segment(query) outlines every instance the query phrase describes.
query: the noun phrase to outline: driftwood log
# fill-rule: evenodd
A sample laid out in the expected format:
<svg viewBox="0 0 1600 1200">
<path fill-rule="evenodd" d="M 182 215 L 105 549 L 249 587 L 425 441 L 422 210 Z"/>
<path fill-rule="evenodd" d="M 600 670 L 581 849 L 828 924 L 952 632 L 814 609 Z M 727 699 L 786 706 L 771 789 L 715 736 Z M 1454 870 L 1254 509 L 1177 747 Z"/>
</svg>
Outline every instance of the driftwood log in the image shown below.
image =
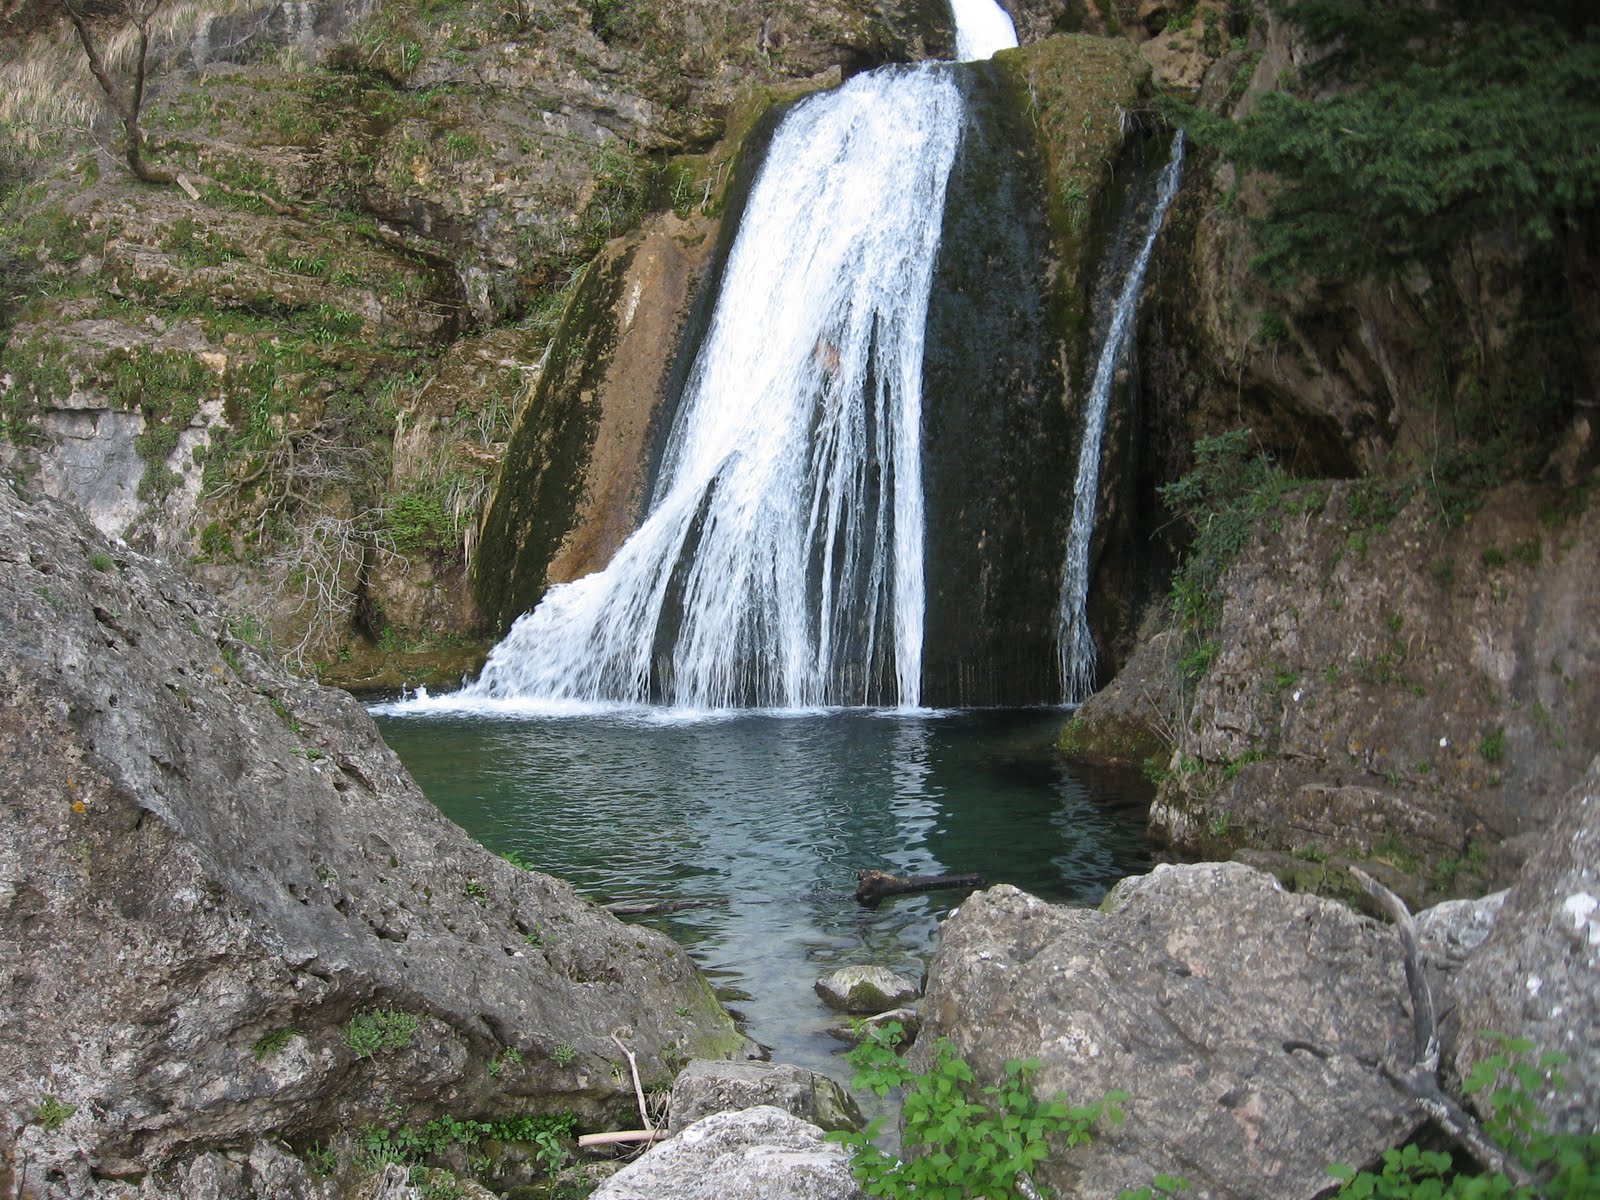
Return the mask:
<svg viewBox="0 0 1600 1200">
<path fill-rule="evenodd" d="M 881 871 L 868 869 L 857 872 L 858 885 L 854 894 L 857 901 L 866 906 L 875 906 L 888 896 L 936 890 L 957 889 L 970 890 L 986 886 L 985 878 L 979 874 L 917 876 L 903 877 Z"/>
</svg>

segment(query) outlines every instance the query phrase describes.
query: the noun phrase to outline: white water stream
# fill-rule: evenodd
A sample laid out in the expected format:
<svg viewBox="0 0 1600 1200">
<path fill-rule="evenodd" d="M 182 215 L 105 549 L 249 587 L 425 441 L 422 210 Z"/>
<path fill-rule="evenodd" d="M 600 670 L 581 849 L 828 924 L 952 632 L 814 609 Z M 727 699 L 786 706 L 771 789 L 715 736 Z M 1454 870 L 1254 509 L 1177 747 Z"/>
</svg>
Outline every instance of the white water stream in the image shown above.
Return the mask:
<svg viewBox="0 0 1600 1200">
<path fill-rule="evenodd" d="M 1103 437 L 1116 366 L 1130 340 L 1145 272 L 1160 228 L 1181 180 L 1184 146 L 1182 132 L 1175 136 L 1170 159 L 1158 179 L 1156 196 L 1142 242 L 1123 279 L 1101 349 L 1084 416 L 1084 429 L 1080 446 L 1072 516 L 1067 541 L 1060 612 L 1058 646 L 1065 703 L 1082 701 L 1095 689 L 1097 653 L 1087 615 L 1091 544 L 1095 528 Z"/>
<path fill-rule="evenodd" d="M 798 104 L 779 128 L 749 197 L 708 332 L 690 374 L 645 520 L 601 572 L 552 588 L 493 651 L 478 681 L 450 700 L 453 706 L 484 701 L 650 704 L 696 709 L 920 703 L 924 606 L 921 369 L 928 299 L 964 103 L 950 69 L 935 64 L 870 72 Z M 963 58 L 983 57 L 1016 41 L 1008 19 L 991 0 L 953 0 Z"/>
</svg>

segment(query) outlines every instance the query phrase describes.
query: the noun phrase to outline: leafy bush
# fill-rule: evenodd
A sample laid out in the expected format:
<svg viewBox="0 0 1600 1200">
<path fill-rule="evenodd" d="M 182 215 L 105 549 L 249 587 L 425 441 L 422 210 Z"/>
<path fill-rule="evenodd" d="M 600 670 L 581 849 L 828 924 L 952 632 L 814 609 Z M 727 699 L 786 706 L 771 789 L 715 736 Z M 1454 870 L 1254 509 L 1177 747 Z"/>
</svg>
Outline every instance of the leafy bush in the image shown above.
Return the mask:
<svg viewBox="0 0 1600 1200">
<path fill-rule="evenodd" d="M 943 1038 L 934 1047 L 933 1065 L 927 1073 L 912 1072 L 893 1049 L 903 1033 L 900 1024 L 891 1021 L 865 1038 L 846 1058 L 856 1070 L 852 1085 L 885 1096 L 894 1088 L 906 1088 L 903 1103 L 904 1146 L 911 1157 L 903 1161 L 872 1146 L 879 1122 L 864 1132 L 837 1132 L 827 1136 L 853 1150 L 853 1174 L 870 1195 L 927 1200 L 1012 1200 L 1025 1194 L 1016 1183 L 1050 1153 L 1052 1136 L 1063 1149 L 1089 1141 L 1091 1128 L 1103 1116 L 1114 1122 L 1121 1120 L 1118 1093 L 1090 1106 L 1070 1107 L 1060 1095 L 1043 1102 L 1034 1096 L 1030 1080 L 1039 1065 L 1037 1060 L 1008 1060 L 1003 1083 L 979 1087 L 971 1068 Z"/>
</svg>

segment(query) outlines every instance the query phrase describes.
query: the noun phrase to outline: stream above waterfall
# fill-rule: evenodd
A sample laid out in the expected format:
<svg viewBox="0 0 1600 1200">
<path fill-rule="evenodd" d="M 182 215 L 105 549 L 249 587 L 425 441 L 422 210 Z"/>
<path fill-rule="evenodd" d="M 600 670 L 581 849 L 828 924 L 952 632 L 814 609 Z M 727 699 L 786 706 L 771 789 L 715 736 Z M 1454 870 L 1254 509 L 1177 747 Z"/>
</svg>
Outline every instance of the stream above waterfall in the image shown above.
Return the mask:
<svg viewBox="0 0 1600 1200">
<path fill-rule="evenodd" d="M 1143 825 L 1150 787 L 1138 772 L 1066 766 L 1049 745 L 1061 722 L 1060 710 L 728 712 L 697 718 L 662 710 L 622 710 L 581 716 L 391 715 L 381 705 L 375 712 L 385 738 L 439 808 L 485 845 L 571 882 L 590 900 L 712 900 L 712 905 L 644 919 L 685 945 L 754 1038 L 783 1060 L 847 1077 L 827 1028 L 841 1022 L 812 992 L 815 980 L 843 965 L 879 963 L 917 980 L 935 945 L 938 922 L 963 898 L 959 891 L 903 896 L 866 910 L 851 898 L 858 869 L 880 867 L 900 874 L 977 872 L 1053 901 L 1095 904 L 1118 878 L 1149 866 Z"/>
</svg>

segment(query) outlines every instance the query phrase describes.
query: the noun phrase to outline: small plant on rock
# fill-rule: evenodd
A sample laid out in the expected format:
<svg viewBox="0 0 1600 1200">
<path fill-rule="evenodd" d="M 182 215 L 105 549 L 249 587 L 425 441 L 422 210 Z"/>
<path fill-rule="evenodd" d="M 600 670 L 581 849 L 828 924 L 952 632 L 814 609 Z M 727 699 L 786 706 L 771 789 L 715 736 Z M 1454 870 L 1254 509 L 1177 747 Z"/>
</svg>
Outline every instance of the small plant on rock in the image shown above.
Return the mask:
<svg viewBox="0 0 1600 1200">
<path fill-rule="evenodd" d="M 1535 1098 L 1540 1094 L 1566 1088 L 1558 1069 L 1566 1057 L 1556 1052 L 1533 1057 L 1534 1045 L 1526 1040 L 1500 1038 L 1502 1050 L 1477 1064 L 1463 1084 L 1464 1093 L 1484 1095 L 1489 1113 L 1482 1130 L 1504 1155 L 1501 1171 L 1461 1169 L 1449 1152 L 1426 1150 L 1414 1144 L 1385 1151 L 1381 1170 L 1357 1172 L 1345 1165 L 1330 1166 L 1329 1173 L 1344 1182 L 1337 1196 L 1357 1198 L 1382 1197 L 1403 1200 L 1503 1199 L 1588 1200 L 1596 1195 L 1600 1178 L 1600 1133 L 1551 1133 Z"/>
<path fill-rule="evenodd" d="M 256 1061 L 260 1062 L 275 1056 L 283 1051 L 294 1037 L 299 1036 L 299 1030 L 286 1027 L 270 1032 L 259 1039 L 252 1045 L 252 1054 Z"/>
<path fill-rule="evenodd" d="M 345 1031 L 345 1043 L 361 1058 L 370 1058 L 381 1051 L 405 1049 L 410 1046 L 418 1026 L 417 1018 L 403 1011 L 392 1009 L 368 1009 L 352 1017 Z"/>
<path fill-rule="evenodd" d="M 57 1096 L 51 1095 L 43 1098 L 34 1110 L 33 1121 L 43 1129 L 52 1132 L 60 1128 L 76 1111 L 76 1106 L 62 1102 Z"/>
</svg>

